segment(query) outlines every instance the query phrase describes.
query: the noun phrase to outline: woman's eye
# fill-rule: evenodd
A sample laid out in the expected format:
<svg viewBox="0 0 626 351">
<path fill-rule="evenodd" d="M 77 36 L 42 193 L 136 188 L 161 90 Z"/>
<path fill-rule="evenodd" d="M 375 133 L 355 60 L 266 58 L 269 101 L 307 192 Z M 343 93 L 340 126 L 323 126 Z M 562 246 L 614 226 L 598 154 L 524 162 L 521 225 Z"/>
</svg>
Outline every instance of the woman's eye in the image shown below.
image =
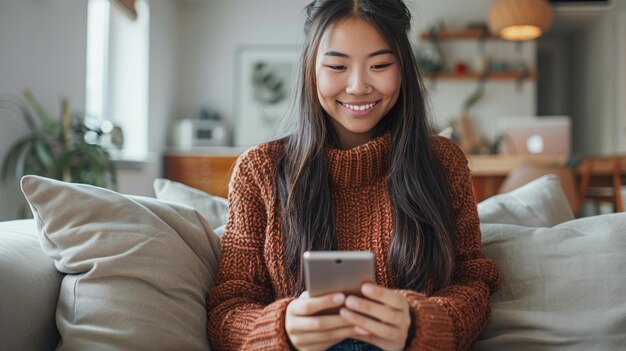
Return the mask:
<svg viewBox="0 0 626 351">
<path fill-rule="evenodd" d="M 347 67 L 343 65 L 327 65 L 325 66 L 333 70 L 338 71 L 343 71 L 347 69 Z"/>
<path fill-rule="evenodd" d="M 382 64 L 372 65 L 371 68 L 375 70 L 381 70 L 392 65 L 392 63 L 388 63 L 386 64 Z"/>
</svg>

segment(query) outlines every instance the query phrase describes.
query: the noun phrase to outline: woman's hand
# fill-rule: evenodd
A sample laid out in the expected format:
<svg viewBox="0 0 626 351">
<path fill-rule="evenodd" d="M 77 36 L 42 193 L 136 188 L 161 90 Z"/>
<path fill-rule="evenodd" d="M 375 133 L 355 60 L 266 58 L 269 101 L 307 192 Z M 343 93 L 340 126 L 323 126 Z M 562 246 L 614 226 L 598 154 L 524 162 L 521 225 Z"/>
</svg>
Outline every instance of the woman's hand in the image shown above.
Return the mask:
<svg viewBox="0 0 626 351">
<path fill-rule="evenodd" d="M 295 348 L 299 350 L 325 350 L 347 338 L 355 337 L 356 333 L 354 325 L 337 314 L 331 315 L 314 316 L 315 314 L 328 309 L 342 307 L 345 301 L 345 295 L 340 293 L 324 295 L 317 297 L 309 297 L 306 291 L 299 298 L 289 303 L 286 312 L 285 328 L 290 341 Z"/>
<path fill-rule="evenodd" d="M 345 303 L 345 307 L 340 310 L 340 315 L 355 326 L 357 334 L 354 338 L 375 345 L 384 350 L 400 350 L 404 348 L 407 341 L 409 329 L 411 322 L 409 303 L 405 297 L 396 291 L 372 284 L 366 283 L 361 288 L 361 292 L 367 299 L 354 296 L 347 296 Z"/>
</svg>

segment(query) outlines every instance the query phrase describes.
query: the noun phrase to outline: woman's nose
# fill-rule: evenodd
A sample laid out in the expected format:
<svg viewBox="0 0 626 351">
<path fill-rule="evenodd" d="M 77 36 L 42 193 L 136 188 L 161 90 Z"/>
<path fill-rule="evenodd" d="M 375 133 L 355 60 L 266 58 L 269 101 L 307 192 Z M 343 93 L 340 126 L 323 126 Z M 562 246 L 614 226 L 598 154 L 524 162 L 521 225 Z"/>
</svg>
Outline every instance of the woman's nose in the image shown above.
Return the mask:
<svg viewBox="0 0 626 351">
<path fill-rule="evenodd" d="M 360 95 L 367 94 L 371 88 L 367 82 L 366 75 L 362 72 L 355 71 L 350 75 L 350 79 L 346 89 L 346 93 L 356 95 Z"/>
</svg>

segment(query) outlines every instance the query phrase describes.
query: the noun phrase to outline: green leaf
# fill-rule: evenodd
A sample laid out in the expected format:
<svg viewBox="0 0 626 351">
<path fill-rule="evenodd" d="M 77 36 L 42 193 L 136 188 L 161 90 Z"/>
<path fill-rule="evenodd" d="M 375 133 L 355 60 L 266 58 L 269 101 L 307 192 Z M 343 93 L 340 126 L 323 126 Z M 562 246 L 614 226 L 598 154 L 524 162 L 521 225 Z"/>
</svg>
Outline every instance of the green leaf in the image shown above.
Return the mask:
<svg viewBox="0 0 626 351">
<path fill-rule="evenodd" d="M 28 143 L 24 144 L 19 151 L 15 168 L 14 170 L 16 179 L 21 179 L 24 175 L 28 173 L 27 170 L 29 166 L 28 161 L 29 155 L 31 154 L 33 141 L 31 138 Z"/>
<path fill-rule="evenodd" d="M 9 150 L 5 156 L 2 166 L 1 176 L 0 181 L 4 184 L 8 178 L 9 172 L 13 171 L 14 174 L 17 174 L 17 161 L 19 157 L 22 154 L 24 146 L 31 142 L 32 142 L 33 136 L 30 135 L 18 140 Z"/>
<path fill-rule="evenodd" d="M 2 167 L 0 173 L 0 182 L 1 184 L 5 184 L 8 178 L 9 169 L 13 168 L 16 161 L 16 154 L 13 150 L 16 148 L 17 144 L 13 146 L 12 146 L 8 153 L 5 156 L 3 160 Z"/>
<path fill-rule="evenodd" d="M 23 118 L 28 126 L 31 132 L 35 132 L 39 129 L 37 124 L 35 120 L 30 112 L 23 102 L 19 97 L 15 95 L 5 94 L 0 94 L 0 109 L 8 110 L 19 117 Z"/>
<path fill-rule="evenodd" d="M 41 138 L 34 138 L 34 147 L 37 158 L 43 167 L 48 170 L 50 174 L 54 173 L 54 160 L 52 155 L 50 151 L 50 148 L 45 141 Z"/>
<path fill-rule="evenodd" d="M 36 116 L 40 121 L 44 130 L 47 133 L 56 134 L 57 130 L 57 122 L 50 116 L 35 98 L 33 94 L 29 90 L 25 90 L 23 94 L 27 102 L 34 112 Z"/>
</svg>

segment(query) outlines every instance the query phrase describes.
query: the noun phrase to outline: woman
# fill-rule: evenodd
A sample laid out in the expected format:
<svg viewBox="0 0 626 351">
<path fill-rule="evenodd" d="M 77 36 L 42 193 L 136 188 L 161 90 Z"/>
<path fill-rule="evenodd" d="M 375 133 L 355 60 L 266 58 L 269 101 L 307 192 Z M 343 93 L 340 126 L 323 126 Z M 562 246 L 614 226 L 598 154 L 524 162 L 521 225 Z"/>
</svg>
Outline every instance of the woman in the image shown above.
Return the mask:
<svg viewBox="0 0 626 351">
<path fill-rule="evenodd" d="M 489 293 L 498 287 L 499 279 L 495 263 L 482 257 L 479 224 L 466 158 L 460 149 L 447 139 L 429 135 L 423 90 L 407 35 L 410 25 L 410 13 L 401 0 L 317 0 L 307 6 L 306 38 L 295 102 L 291 111 L 291 131 L 285 138 L 253 148 L 240 157 L 233 175 L 227 228 L 222 240 L 222 259 L 216 285 L 208 296 L 209 336 L 214 349 L 316 350 L 393 350 L 468 349 L 485 325 L 489 314 Z M 310 298 L 304 290 L 301 256 L 306 250 L 370 250 L 376 256 L 376 283 L 362 285 L 363 298 L 339 293 Z M 341 306 L 339 314 L 319 316 L 316 312 Z"/>
</svg>

